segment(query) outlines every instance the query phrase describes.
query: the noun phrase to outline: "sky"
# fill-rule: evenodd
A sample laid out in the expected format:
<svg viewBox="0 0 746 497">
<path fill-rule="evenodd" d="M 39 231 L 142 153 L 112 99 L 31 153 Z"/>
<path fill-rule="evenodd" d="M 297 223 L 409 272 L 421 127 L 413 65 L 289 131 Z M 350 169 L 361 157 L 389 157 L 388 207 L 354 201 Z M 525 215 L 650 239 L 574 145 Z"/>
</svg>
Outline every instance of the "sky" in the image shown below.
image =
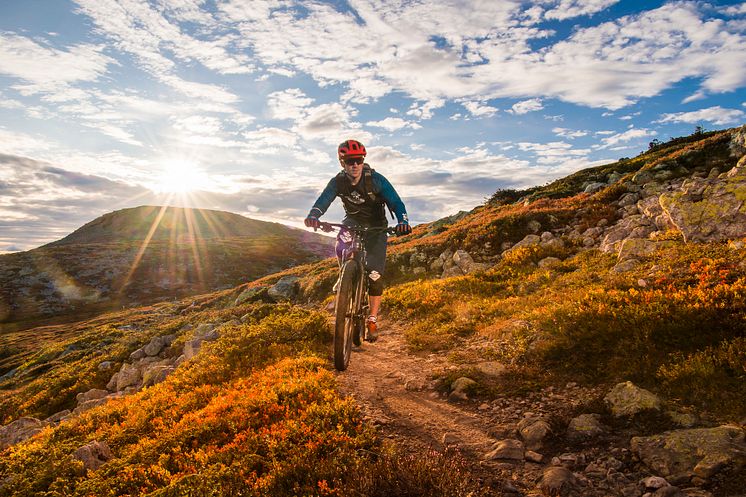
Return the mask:
<svg viewBox="0 0 746 497">
<path fill-rule="evenodd" d="M 0 253 L 26 250 L 57 239 L 106 212 L 141 205 L 176 205 L 225 210 L 254 218 L 299 226 L 324 185 L 340 170 L 335 147 L 346 138 L 358 139 L 368 147 L 367 163 L 390 180 L 404 201 L 413 224 L 432 221 L 480 205 L 498 189 L 542 185 L 576 171 L 640 154 L 653 141 L 691 134 L 698 125 L 709 131 L 746 124 L 746 2 L 574 0 L 350 0 L 328 1 L 262 0 L 1 0 L 0 5 Z M 343 214 L 338 200 L 323 219 L 339 221 Z"/>
</svg>

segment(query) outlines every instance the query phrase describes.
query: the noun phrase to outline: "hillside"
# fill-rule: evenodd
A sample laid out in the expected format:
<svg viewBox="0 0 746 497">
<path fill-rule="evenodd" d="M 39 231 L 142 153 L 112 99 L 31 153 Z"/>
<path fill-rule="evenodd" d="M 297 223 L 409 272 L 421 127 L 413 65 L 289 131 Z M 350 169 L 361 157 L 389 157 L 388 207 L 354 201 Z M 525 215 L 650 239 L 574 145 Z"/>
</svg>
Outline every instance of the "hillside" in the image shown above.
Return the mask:
<svg viewBox="0 0 746 497">
<path fill-rule="evenodd" d="M 62 495 L 185 495 L 382 495 L 464 496 L 491 495 L 660 496 L 740 496 L 746 485 L 746 219 L 746 127 L 671 140 L 633 158 L 580 172 L 550 184 L 524 191 L 501 191 L 472 211 L 416 228 L 411 236 L 390 242 L 383 338 L 353 355 L 351 369 L 336 377 L 331 371 L 329 301 L 336 270 L 332 260 L 297 266 L 221 292 L 108 314 L 72 325 L 33 329 L 0 335 L 1 367 L 0 444 L 14 447 L 0 453 L 0 495 L 37 495 L 52 491 Z M 267 303 L 266 294 L 282 281 L 293 281 L 298 287 L 285 303 Z"/>
<path fill-rule="evenodd" d="M 0 325 L 6 330 L 32 326 L 40 319 L 50 318 L 59 319 L 66 315 L 76 315 L 175 298 L 233 286 L 279 270 L 326 257 L 330 254 L 332 242 L 329 238 L 278 224 L 249 219 L 232 213 L 211 210 L 168 207 L 143 206 L 109 213 L 94 220 L 60 240 L 26 252 L 0 255 Z"/>
</svg>

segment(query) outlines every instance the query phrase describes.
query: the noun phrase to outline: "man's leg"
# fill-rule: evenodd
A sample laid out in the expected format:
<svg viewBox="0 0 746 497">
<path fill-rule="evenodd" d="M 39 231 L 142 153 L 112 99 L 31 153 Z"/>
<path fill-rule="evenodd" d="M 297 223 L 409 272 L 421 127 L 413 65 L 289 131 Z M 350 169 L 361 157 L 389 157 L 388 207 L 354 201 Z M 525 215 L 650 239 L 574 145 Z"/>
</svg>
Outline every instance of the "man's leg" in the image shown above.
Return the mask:
<svg viewBox="0 0 746 497">
<path fill-rule="evenodd" d="M 369 299 L 370 311 L 370 315 L 378 317 L 377 316 L 379 311 L 382 298 L 381 296 L 370 296 Z"/>
<path fill-rule="evenodd" d="M 366 241 L 366 249 L 368 253 L 367 264 L 367 269 L 369 272 L 369 298 L 370 314 L 368 318 L 368 336 L 370 341 L 375 341 L 377 337 L 377 316 L 380 309 L 382 290 L 383 292 L 383 275 L 385 267 L 387 236 L 385 232 L 371 234 Z"/>
</svg>

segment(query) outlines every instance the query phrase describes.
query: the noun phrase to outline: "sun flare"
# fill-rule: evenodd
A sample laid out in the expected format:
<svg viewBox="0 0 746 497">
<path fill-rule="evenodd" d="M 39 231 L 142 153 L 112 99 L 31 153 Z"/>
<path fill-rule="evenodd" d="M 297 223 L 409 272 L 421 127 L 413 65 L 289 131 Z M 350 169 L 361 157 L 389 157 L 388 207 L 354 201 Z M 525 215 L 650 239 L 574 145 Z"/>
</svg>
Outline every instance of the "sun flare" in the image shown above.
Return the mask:
<svg viewBox="0 0 746 497">
<path fill-rule="evenodd" d="M 184 160 L 168 160 L 163 163 L 155 184 L 152 189 L 159 193 L 176 193 L 183 194 L 206 188 L 209 181 L 207 174 L 199 168 L 199 166 L 191 162 Z"/>
</svg>

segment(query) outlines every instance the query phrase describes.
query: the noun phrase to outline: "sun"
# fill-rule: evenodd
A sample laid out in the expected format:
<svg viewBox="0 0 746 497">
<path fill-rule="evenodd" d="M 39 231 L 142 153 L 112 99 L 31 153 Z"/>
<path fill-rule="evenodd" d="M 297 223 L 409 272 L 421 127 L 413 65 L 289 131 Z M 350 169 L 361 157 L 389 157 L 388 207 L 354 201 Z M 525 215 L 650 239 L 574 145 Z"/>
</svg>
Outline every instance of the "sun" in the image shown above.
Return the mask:
<svg viewBox="0 0 746 497">
<path fill-rule="evenodd" d="M 162 165 L 152 189 L 159 193 L 166 193 L 183 194 L 206 188 L 209 181 L 207 174 L 200 169 L 198 165 L 187 160 L 172 159 L 163 162 Z"/>
</svg>

